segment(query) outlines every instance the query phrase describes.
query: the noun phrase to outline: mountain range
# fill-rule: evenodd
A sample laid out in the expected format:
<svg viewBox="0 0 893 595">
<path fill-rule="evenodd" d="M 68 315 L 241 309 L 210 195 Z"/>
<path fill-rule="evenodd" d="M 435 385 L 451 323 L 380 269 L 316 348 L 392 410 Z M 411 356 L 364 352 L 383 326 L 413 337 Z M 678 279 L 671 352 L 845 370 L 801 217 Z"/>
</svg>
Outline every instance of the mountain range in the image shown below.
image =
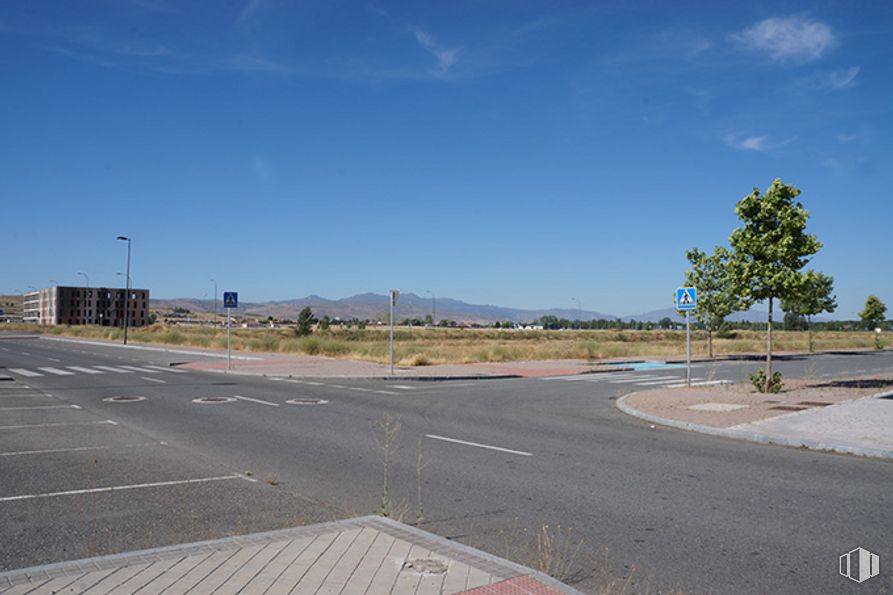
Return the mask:
<svg viewBox="0 0 893 595">
<path fill-rule="evenodd" d="M 410 292 L 399 296 L 394 316 L 399 320 L 410 318 L 424 319 L 426 315 L 432 315 L 436 306 L 436 319 L 470 323 L 492 323 L 498 321 L 531 322 L 543 316 L 553 316 L 570 320 L 621 319 L 625 321 L 634 320 L 645 322 L 656 322 L 665 317 L 678 320 L 675 309 L 667 308 L 627 316 L 571 308 L 521 309 L 490 305 L 473 304 L 450 298 L 439 298 L 423 297 Z M 327 315 L 331 318 L 349 319 L 388 320 L 388 295 L 365 293 L 345 298 L 334 300 L 315 295 L 295 299 L 257 303 L 242 302 L 238 310 L 240 314 L 264 318 L 271 316 L 277 319 L 295 319 L 299 311 L 309 306 L 317 317 Z M 153 309 L 184 308 L 193 312 L 208 313 L 214 311 L 214 301 L 191 298 L 151 299 Z M 728 318 L 734 321 L 766 321 L 766 310 L 752 309 L 734 314 Z M 218 301 L 217 310 L 222 313 L 222 302 Z"/>
</svg>

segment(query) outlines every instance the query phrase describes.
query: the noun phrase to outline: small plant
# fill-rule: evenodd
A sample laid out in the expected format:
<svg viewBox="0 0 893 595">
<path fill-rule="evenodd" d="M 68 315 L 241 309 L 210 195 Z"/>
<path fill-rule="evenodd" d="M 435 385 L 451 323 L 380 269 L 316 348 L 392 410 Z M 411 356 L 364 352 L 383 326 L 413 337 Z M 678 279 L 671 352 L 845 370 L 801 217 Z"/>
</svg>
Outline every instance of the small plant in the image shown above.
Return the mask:
<svg viewBox="0 0 893 595">
<path fill-rule="evenodd" d="M 758 368 L 756 372 L 748 376 L 756 391 L 762 393 L 771 393 L 776 394 L 781 392 L 784 387 L 781 373 L 777 371 L 773 374 L 771 379 L 768 379 L 763 368 Z"/>
<path fill-rule="evenodd" d="M 581 549 L 584 543 L 583 539 L 577 540 L 573 538 L 570 529 L 564 529 L 559 525 L 552 529 L 547 525 L 543 525 L 536 537 L 536 566 L 538 570 L 562 582 L 567 582 L 573 577 L 572 572 Z"/>
<path fill-rule="evenodd" d="M 876 333 L 874 339 L 874 348 L 877 350 L 882 350 L 884 347 L 883 343 L 881 340 L 881 335 L 880 333 Z"/>
<path fill-rule="evenodd" d="M 379 514 L 384 517 L 395 518 L 395 509 L 390 492 L 390 476 L 392 456 L 398 445 L 398 436 L 401 428 L 401 424 L 398 417 L 386 413 L 381 419 L 373 424 L 379 449 L 379 454 L 383 467 L 383 481 L 380 501 Z"/>
</svg>

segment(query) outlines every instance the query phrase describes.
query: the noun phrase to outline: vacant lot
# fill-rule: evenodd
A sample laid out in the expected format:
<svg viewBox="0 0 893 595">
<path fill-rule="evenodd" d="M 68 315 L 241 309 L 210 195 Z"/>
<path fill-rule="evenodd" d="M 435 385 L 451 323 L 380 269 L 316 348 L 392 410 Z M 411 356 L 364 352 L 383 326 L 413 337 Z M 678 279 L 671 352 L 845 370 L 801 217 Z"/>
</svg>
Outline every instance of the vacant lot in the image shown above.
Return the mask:
<svg viewBox="0 0 893 595">
<path fill-rule="evenodd" d="M 395 355 L 400 365 L 424 365 L 446 363 L 497 362 L 550 359 L 596 359 L 623 357 L 645 357 L 664 358 L 685 355 L 685 331 L 574 330 L 558 331 L 527 331 L 474 329 L 404 328 L 395 331 Z M 258 352 L 298 353 L 382 362 L 388 361 L 388 331 L 384 326 L 362 330 L 334 328 L 298 338 L 291 329 L 233 329 L 233 349 Z M 214 348 L 226 348 L 226 329 L 159 325 L 129 330 L 129 339 L 135 342 Z M 875 348 L 875 334 L 868 332 L 821 332 L 814 335 L 815 350 Z M 716 355 L 739 353 L 759 353 L 765 349 L 765 332 L 736 331 L 726 338 L 713 338 Z M 31 325 L 4 325 L 2 329 L 36 331 L 49 334 L 118 340 L 123 337 L 123 330 L 98 327 L 38 327 Z M 779 331 L 774 334 L 775 351 L 806 351 L 808 333 Z M 706 355 L 706 333 L 693 332 L 692 350 L 695 355 Z"/>
</svg>

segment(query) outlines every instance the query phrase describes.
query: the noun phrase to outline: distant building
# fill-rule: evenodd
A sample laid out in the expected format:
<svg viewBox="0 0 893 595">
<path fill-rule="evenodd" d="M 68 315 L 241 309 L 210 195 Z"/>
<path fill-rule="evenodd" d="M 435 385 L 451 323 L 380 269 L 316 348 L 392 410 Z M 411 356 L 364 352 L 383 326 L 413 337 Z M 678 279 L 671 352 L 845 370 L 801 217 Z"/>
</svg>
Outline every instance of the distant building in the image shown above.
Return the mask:
<svg viewBox="0 0 893 595">
<path fill-rule="evenodd" d="M 0 321 L 5 322 L 21 322 L 22 318 L 23 295 L 19 294 L 14 295 L 0 295 Z"/>
<path fill-rule="evenodd" d="M 113 327 L 124 327 L 126 300 L 129 312 L 128 327 L 139 327 L 149 324 L 149 289 L 131 289 L 129 299 L 125 299 L 128 291 L 123 288 L 96 288 L 56 286 L 24 294 L 22 314 L 24 322 L 48 325 L 95 325 Z"/>
</svg>

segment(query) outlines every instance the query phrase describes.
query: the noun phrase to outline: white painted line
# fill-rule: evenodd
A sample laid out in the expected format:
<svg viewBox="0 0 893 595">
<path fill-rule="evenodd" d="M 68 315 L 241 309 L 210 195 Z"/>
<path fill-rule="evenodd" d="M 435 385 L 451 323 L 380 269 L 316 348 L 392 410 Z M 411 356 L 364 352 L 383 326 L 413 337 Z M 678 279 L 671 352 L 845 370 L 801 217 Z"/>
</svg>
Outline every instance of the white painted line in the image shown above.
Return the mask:
<svg viewBox="0 0 893 595">
<path fill-rule="evenodd" d="M 392 388 L 402 390 L 415 390 L 416 388 L 415 386 L 403 385 L 387 385 L 388 388 Z"/>
<path fill-rule="evenodd" d="M 149 367 L 147 366 L 146 368 L 127 365 L 121 365 L 118 367 L 125 369 L 134 371 L 142 373 L 159 374 L 160 372 L 150 369 L 145 369 Z"/>
<path fill-rule="evenodd" d="M 105 372 L 100 371 L 89 368 L 77 366 L 66 366 L 68 370 L 73 370 L 77 372 L 94 375 L 99 374 L 104 374 Z"/>
<path fill-rule="evenodd" d="M 4 351 L 7 351 L 8 353 L 9 349 L 7 348 L 4 347 L 0 348 L 1 349 Z"/>
<path fill-rule="evenodd" d="M 636 377 L 641 378 L 641 375 L 633 373 L 620 373 L 616 374 L 598 374 L 588 375 L 578 378 L 581 380 L 588 382 L 598 382 L 606 380 L 617 379 L 632 378 Z"/>
<path fill-rule="evenodd" d="M 677 377 L 667 380 L 659 380 L 655 381 L 645 382 L 636 383 L 637 386 L 647 386 L 665 384 L 677 383 L 680 379 Z M 702 378 L 693 378 L 690 380 L 694 383 L 703 380 Z"/>
<path fill-rule="evenodd" d="M 346 386 L 333 384 L 331 385 L 327 385 L 332 388 L 343 389 L 347 388 Z"/>
<path fill-rule="evenodd" d="M 39 367 L 38 369 L 45 372 L 60 376 L 74 375 L 74 373 L 69 371 L 51 367 Z"/>
<path fill-rule="evenodd" d="M 16 374 L 28 377 L 38 377 L 43 376 L 43 374 L 24 369 L 18 368 L 10 368 L 9 371 Z"/>
<path fill-rule="evenodd" d="M 47 357 L 48 360 L 57 363 L 61 363 L 62 360 L 50 357 Z"/>
<path fill-rule="evenodd" d="M 275 407 L 279 407 L 279 404 L 261 400 L 237 395 L 232 395 L 236 399 L 257 403 Z"/>
<path fill-rule="evenodd" d="M 305 381 L 304 383 L 308 385 L 315 386 L 323 386 L 323 383 L 319 382 L 311 381 Z"/>
<path fill-rule="evenodd" d="M 31 356 L 31 353 L 27 352 L 21 352 L 21 354 L 27 356 Z"/>
<path fill-rule="evenodd" d="M 533 456 L 532 453 L 525 452 L 489 445 L 450 438 L 431 434 L 426 434 L 426 437 L 433 439 L 454 443 L 487 449 L 525 456 Z"/>
<path fill-rule="evenodd" d="M 732 384 L 732 382 L 727 380 L 713 380 L 715 381 L 693 382 L 691 386 L 710 386 L 724 384 Z M 684 382 L 680 384 L 667 385 L 667 388 L 684 388 L 687 386 Z"/>
<path fill-rule="evenodd" d="M 131 371 L 109 366 L 97 365 L 93 366 L 93 367 L 100 370 L 112 372 L 122 374 L 127 374 L 134 373 Z"/>
<path fill-rule="evenodd" d="M 110 420 L 103 420 L 101 421 L 77 422 L 68 422 L 52 423 L 4 426 L 0 426 L 0 430 L 22 429 L 31 428 L 56 427 L 67 426 L 94 425 L 110 424 L 111 425 L 118 425 L 117 422 Z"/>
<path fill-rule="evenodd" d="M 372 389 L 365 388 L 359 387 L 350 387 L 350 391 L 351 390 L 359 392 L 372 392 Z"/>
<path fill-rule="evenodd" d="M 609 383 L 616 384 L 621 384 L 639 382 L 653 380 L 661 380 L 674 379 L 678 380 L 679 376 L 674 375 L 670 376 L 641 376 L 637 378 L 618 380 L 613 380 Z"/>
<path fill-rule="evenodd" d="M 127 448 L 142 448 L 160 445 L 166 445 L 166 442 L 151 442 L 153 443 L 134 444 L 111 446 L 95 446 L 77 447 L 53 449 L 21 451 L 0 452 L 0 457 L 37 455 L 44 454 L 51 454 L 69 452 L 76 452 L 97 450 Z"/>
<path fill-rule="evenodd" d="M 47 406 L 41 406 L 0 408 L 0 412 L 5 411 L 17 411 L 32 410 L 55 409 L 81 409 L 81 407 L 77 405 L 49 405 Z"/>
<path fill-rule="evenodd" d="M 22 393 L 10 394 L 4 394 L 0 395 L 0 399 L 7 398 L 39 398 L 48 397 L 52 398 L 51 395 L 44 395 L 40 393 L 30 392 L 20 392 Z"/>
<path fill-rule="evenodd" d="M 389 391 L 380 390 L 379 390 L 372 391 L 376 394 L 391 395 L 399 395 L 400 393 Z"/>
<path fill-rule="evenodd" d="M 157 383 L 165 383 L 167 382 L 163 380 L 150 377 L 146 377 L 142 376 L 144 377 L 140 377 L 141 379 Z"/>
<path fill-rule="evenodd" d="M 153 365 L 145 365 L 144 368 L 148 368 L 166 372 L 184 374 L 188 373 L 187 371 L 178 369 L 170 366 L 169 367 L 165 367 Z"/>
<path fill-rule="evenodd" d="M 246 479 L 239 475 L 228 475 L 223 476 L 195 479 L 138 484 L 66 491 L 15 496 L 0 498 L 0 503 L 5 502 L 47 498 L 61 496 L 78 495 L 139 489 L 211 482 L 238 479 Z"/>
</svg>

